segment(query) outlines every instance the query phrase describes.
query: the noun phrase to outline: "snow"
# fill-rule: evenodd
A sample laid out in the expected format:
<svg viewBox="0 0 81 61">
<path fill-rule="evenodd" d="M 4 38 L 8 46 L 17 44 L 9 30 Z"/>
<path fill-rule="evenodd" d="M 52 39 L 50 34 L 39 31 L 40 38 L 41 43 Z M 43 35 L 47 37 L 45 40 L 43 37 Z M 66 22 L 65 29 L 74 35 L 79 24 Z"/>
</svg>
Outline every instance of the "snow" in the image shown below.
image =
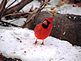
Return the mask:
<svg viewBox="0 0 81 61">
<path fill-rule="evenodd" d="M 62 14 L 70 14 L 81 15 L 81 7 L 73 7 L 72 5 L 66 4 L 65 5 L 59 8 L 58 7 L 58 12 Z"/>
<path fill-rule="evenodd" d="M 39 8 L 40 4 L 38 1 L 35 0 L 25 6 L 22 10 L 25 12 L 28 12 L 33 5 L 33 9 L 38 8 Z"/>
<path fill-rule="evenodd" d="M 41 41 L 40 43 L 41 40 L 37 40 L 39 41 L 39 44 L 35 45 L 33 43 L 35 42 L 36 38 L 34 35 L 34 34 L 33 30 L 30 30 L 26 28 L 25 29 L 19 28 L 8 28 L 6 29 L 0 29 L 0 53 L 1 53 L 5 56 L 9 58 L 9 57 L 12 58 L 19 58 L 23 61 L 81 61 L 81 47 L 77 46 L 71 46 L 73 45 L 69 43 L 69 42 L 61 40 L 55 38 L 50 36 L 43 41 L 45 41 L 45 45 L 40 45 Z"/>
<path fill-rule="evenodd" d="M 63 6 L 59 7 L 56 8 L 58 13 L 65 14 L 70 14 L 81 15 L 81 7 L 77 7 L 77 6 L 75 7 L 74 8 L 72 4 L 64 4 Z M 52 4 L 47 6 L 50 7 L 48 6 L 52 7 L 55 7 L 58 3 L 59 0 L 51 0 L 50 4 L 51 3 Z M 48 8 L 48 10 L 49 10 L 49 9 Z"/>
<path fill-rule="evenodd" d="M 65 4 L 61 7 L 57 8 L 57 12 L 63 14 L 70 14 L 81 15 L 81 7 L 73 7 L 73 6 L 69 4 Z M 21 11 L 23 10 L 24 12 L 28 12 L 33 5 L 33 9 L 37 8 L 35 7 L 39 8 L 40 4 L 37 0 L 35 0 L 25 6 Z M 55 7 L 58 3 L 59 0 L 52 0 L 48 3 L 50 3 L 50 5 L 46 5 L 48 6 L 42 11 L 49 11 L 50 9 L 50 7 Z M 17 0 L 12 6 L 20 2 L 22 0 Z M 5 6 L 7 6 L 12 2 L 15 0 L 9 0 L 8 4 Z M 3 0 L 0 1 L 1 2 Z"/>
<path fill-rule="evenodd" d="M 35 42 L 36 38 L 34 35 L 34 34 L 33 30 L 32 30 L 25 28 L 24 29 L 20 28 L 6 27 L 1 27 L 0 25 L 0 53 L 1 53 L 5 56 L 9 58 L 9 57 L 12 58 L 18 58 L 22 60 L 23 61 L 81 61 L 81 47 L 79 46 L 71 46 L 73 45 L 68 42 L 64 40 L 60 40 L 50 36 L 43 41 L 45 41 L 45 45 L 40 45 L 40 44 L 42 40 L 37 40 L 40 42 L 36 45 L 32 44 Z M 57 8 L 57 12 L 63 14 L 70 14 L 81 15 L 81 8 L 79 7 L 72 7 L 72 5 L 65 4 L 64 6 Z M 33 1 L 24 7 L 21 11 L 23 10 L 24 12 L 28 12 L 33 5 L 33 10 L 35 7 L 39 7 L 40 5 L 40 3 L 36 0 Z M 8 22 L 14 23 L 20 25 L 22 25 L 24 20 L 25 21 L 27 20 L 24 18 L 20 18 L 18 19 L 8 20 Z M 51 9 L 48 7 L 53 7 L 57 4 L 59 0 L 51 0 L 50 5 L 49 5 L 45 8 L 47 12 L 48 11 Z M 15 0 L 10 0 L 7 5 L 7 6 L 12 2 Z M 20 0 L 16 0 L 18 1 L 14 4 L 12 6 L 18 3 L 19 1 L 20 3 Z M 1 19 L 5 21 L 7 20 L 3 19 Z M 2 0 L 0 1 L 1 2 Z"/>
<path fill-rule="evenodd" d="M 63 6 L 59 7 L 56 8 L 58 13 L 65 14 L 70 14 L 81 15 L 81 7 L 74 7 L 70 4 L 64 4 Z M 39 8 L 40 4 L 37 0 L 35 0 L 25 6 L 22 10 L 25 12 L 28 12 L 33 5 L 33 9 L 37 8 L 35 7 Z M 51 6 L 52 7 L 56 7 L 56 5 L 57 5 L 59 0 L 52 0 L 48 3 L 50 3 L 50 5 L 47 5 L 45 9 L 41 10 L 44 11 L 50 11 Z"/>
<path fill-rule="evenodd" d="M 10 0 L 9 0 L 6 6 L 6 7 L 10 5 L 11 3 L 15 1 L 15 0 Z M 20 2 L 22 0 L 16 0 L 16 1 L 13 5 L 10 6 L 13 6 Z"/>
</svg>

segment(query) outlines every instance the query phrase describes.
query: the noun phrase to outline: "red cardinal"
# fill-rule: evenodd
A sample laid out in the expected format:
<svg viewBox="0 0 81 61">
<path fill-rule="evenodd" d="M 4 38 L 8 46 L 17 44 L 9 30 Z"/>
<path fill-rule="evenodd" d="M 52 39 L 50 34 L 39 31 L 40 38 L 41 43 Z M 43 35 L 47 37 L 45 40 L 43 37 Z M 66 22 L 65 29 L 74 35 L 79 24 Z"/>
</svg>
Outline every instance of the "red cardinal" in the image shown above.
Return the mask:
<svg viewBox="0 0 81 61">
<path fill-rule="evenodd" d="M 46 18 L 43 22 L 37 25 L 34 30 L 34 33 L 37 38 L 38 39 L 39 39 L 43 40 L 41 45 L 44 45 L 44 39 L 48 37 L 50 35 L 52 28 L 52 26 L 53 18 Z M 36 40 L 34 44 L 37 44 L 37 40 Z"/>
</svg>

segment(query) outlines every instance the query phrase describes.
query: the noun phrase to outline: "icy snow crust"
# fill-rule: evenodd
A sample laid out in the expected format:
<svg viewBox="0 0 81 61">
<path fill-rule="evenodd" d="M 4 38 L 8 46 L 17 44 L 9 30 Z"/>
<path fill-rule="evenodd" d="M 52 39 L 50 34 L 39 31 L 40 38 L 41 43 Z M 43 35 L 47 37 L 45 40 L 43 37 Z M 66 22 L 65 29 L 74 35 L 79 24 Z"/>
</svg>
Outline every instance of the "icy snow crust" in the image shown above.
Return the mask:
<svg viewBox="0 0 81 61">
<path fill-rule="evenodd" d="M 43 45 L 43 46 L 39 44 L 37 45 L 32 44 L 34 43 L 36 39 L 34 35 L 34 32 L 32 30 L 19 28 L 10 28 L 6 30 L 4 29 L 0 29 L 0 53 L 1 53 L 5 56 L 9 58 L 9 57 L 14 58 L 19 58 L 23 61 L 81 61 L 81 49 L 80 47 L 76 47 L 76 48 L 70 44 L 70 43 L 66 41 L 62 41 L 58 39 L 54 38 L 50 36 L 49 37 L 45 39 L 45 45 Z M 39 39 L 38 41 L 40 41 Z"/>
</svg>

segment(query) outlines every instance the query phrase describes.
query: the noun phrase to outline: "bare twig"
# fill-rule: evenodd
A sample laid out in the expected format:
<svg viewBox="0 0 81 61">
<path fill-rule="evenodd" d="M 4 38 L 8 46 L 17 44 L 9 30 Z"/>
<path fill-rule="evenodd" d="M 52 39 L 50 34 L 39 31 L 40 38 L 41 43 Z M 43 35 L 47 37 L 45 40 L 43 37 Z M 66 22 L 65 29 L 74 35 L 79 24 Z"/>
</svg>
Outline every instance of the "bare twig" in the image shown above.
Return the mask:
<svg viewBox="0 0 81 61">
<path fill-rule="evenodd" d="M 1 4 L 0 5 L 0 12 L 2 12 L 4 10 L 7 3 L 7 0 L 2 0 Z"/>
<path fill-rule="evenodd" d="M 28 16 L 28 17 L 25 23 L 22 27 L 23 29 L 26 25 L 27 24 L 32 21 L 32 20 L 36 15 L 40 13 L 43 8 L 47 5 L 47 2 L 45 2 L 41 4 L 41 5 L 38 9 L 37 8 L 35 12 Z"/>
<path fill-rule="evenodd" d="M 17 12 L 18 12 L 27 4 L 33 1 L 31 0 L 20 0 L 22 1 L 17 4 L 9 8 L 7 8 L 5 13 L 3 14 L 5 15 L 10 14 L 16 11 Z"/>
<path fill-rule="evenodd" d="M 8 8 L 16 2 L 18 0 L 14 0 L 11 4 L 6 7 L 6 10 Z"/>
<path fill-rule="evenodd" d="M 31 13 L 27 13 L 18 12 L 10 14 L 4 16 L 5 18 L 9 17 L 18 18 L 22 17 L 26 18 L 26 16 L 27 16 Z"/>
<path fill-rule="evenodd" d="M 0 21 L 3 15 L 4 10 L 7 3 L 7 0 L 2 0 L 1 4 L 0 5 Z"/>
</svg>

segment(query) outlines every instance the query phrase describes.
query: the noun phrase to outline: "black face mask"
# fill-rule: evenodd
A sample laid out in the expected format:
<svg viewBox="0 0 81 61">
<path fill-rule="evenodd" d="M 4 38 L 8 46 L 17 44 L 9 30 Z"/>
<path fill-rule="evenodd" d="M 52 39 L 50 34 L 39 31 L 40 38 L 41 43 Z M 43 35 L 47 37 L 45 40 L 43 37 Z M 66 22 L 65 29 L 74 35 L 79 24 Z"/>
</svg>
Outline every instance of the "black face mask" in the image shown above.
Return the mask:
<svg viewBox="0 0 81 61">
<path fill-rule="evenodd" d="M 43 28 L 47 29 L 50 23 L 47 19 L 46 22 L 47 20 L 47 25 L 43 23 L 42 24 Z"/>
</svg>

